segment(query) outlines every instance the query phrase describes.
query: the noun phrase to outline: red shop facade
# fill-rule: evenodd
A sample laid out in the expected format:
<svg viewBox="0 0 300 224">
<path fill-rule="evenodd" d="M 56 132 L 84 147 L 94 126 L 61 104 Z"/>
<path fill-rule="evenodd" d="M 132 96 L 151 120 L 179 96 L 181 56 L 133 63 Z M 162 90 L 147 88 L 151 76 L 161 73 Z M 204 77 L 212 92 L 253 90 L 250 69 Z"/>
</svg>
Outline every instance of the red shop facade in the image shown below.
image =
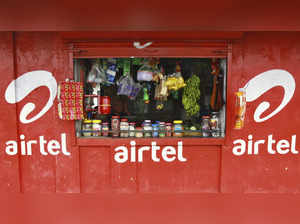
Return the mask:
<svg viewBox="0 0 300 224">
<path fill-rule="evenodd" d="M 83 28 L 89 21 L 85 19 L 73 26 L 70 21 L 77 21 L 73 13 L 73 19 L 63 21 L 61 27 L 47 21 L 38 21 L 32 25 L 3 25 L 0 34 L 0 73 L 2 77 L 0 85 L 1 124 L 0 135 L 0 191 L 4 193 L 73 193 L 66 195 L 57 194 L 44 199 L 55 209 L 63 223 L 78 223 L 81 219 L 88 223 L 111 223 L 130 222 L 191 223 L 233 223 L 266 223 L 272 212 L 282 212 L 291 218 L 291 223 L 297 223 L 300 217 L 293 209 L 298 203 L 296 195 L 300 189 L 300 168 L 298 135 L 299 119 L 298 100 L 300 93 L 297 88 L 300 54 L 300 34 L 297 30 L 297 25 L 273 25 L 261 20 L 265 16 L 259 16 L 248 24 L 244 20 L 234 23 L 234 16 L 225 18 L 223 22 L 194 22 L 190 27 L 203 27 L 196 31 L 184 30 L 182 24 L 195 19 L 188 17 L 176 26 L 177 19 L 170 23 L 153 21 L 153 28 L 144 19 L 130 26 L 130 21 L 115 20 L 121 27 L 111 26 L 104 20 L 100 29 L 93 21 L 88 31 Z M 227 60 L 226 76 L 224 136 L 216 138 L 143 138 L 139 139 L 115 138 L 89 138 L 77 136 L 75 121 L 61 120 L 58 115 L 58 102 L 56 93 L 50 91 L 53 82 L 58 84 L 68 78 L 73 80 L 80 68 L 76 69 L 75 61 L 90 58 L 108 58 L 113 57 L 218 58 Z M 180 140 L 183 145 L 183 154 L 187 161 L 154 162 L 150 153 L 144 153 L 143 161 L 119 163 L 114 159 L 118 145 L 130 148 L 130 140 L 135 140 L 137 148 L 151 144 L 155 140 L 159 146 L 176 146 Z M 236 119 L 236 92 L 243 86 L 246 90 L 247 105 L 243 129 L 234 129 Z M 42 155 L 37 146 L 41 140 L 40 135 L 46 141 L 56 140 L 61 143 L 58 155 Z M 15 141 L 20 149 L 16 155 L 8 155 L 5 151 L 9 141 Z M 21 155 L 22 143 L 27 144 L 29 140 L 38 142 L 32 145 L 32 155 Z M 26 79 L 24 75 L 35 71 L 46 71 L 52 74 L 44 81 L 40 75 Z M 287 222 L 286 216 L 280 216 L 270 219 L 273 223 Z M 133 46 L 136 40 L 142 44 L 152 42 L 150 46 L 140 49 Z M 37 211 L 45 217 L 50 217 L 43 209 L 35 207 Z M 64 139 L 68 154 L 62 153 Z M 164 21 L 162 14 L 159 10 L 157 20 Z M 51 219 L 44 218 L 44 222 L 52 224 Z M 4 199 L 16 201 L 4 195 Z M 241 207 L 246 210 L 236 213 Z M 250 11 L 245 10 L 246 15 L 250 16 Z M 92 213 L 87 216 L 86 209 Z M 104 13 L 104 18 L 111 18 Z M 144 23 L 144 28 L 137 28 Z M 168 24 L 170 29 L 163 29 Z M 32 223 L 39 222 L 33 218 Z M 66 207 L 60 205 L 61 200 Z"/>
</svg>

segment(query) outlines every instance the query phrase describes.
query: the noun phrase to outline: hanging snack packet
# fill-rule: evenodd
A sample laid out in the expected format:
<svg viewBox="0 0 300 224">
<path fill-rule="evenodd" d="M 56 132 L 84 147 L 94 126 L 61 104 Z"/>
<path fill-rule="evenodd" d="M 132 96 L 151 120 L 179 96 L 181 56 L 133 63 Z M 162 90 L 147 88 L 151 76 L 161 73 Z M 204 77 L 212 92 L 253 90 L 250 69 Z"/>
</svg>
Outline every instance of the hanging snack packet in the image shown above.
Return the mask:
<svg viewBox="0 0 300 224">
<path fill-rule="evenodd" d="M 149 63 L 150 63 L 149 60 L 145 60 L 143 65 L 140 68 L 137 73 L 137 80 L 140 81 L 152 81 L 153 77 L 153 73 L 152 68 Z"/>
<path fill-rule="evenodd" d="M 114 82 L 117 70 L 117 67 L 116 60 L 112 58 L 108 59 L 108 64 L 107 62 L 108 67 L 106 71 L 106 75 L 108 84 L 113 84 Z"/>
<path fill-rule="evenodd" d="M 246 109 L 246 94 L 245 89 L 241 88 L 240 88 L 238 92 L 235 93 L 236 97 L 236 107 L 235 124 L 234 128 L 237 129 L 242 129 L 244 125 L 244 121 Z"/>
<path fill-rule="evenodd" d="M 105 83 L 106 81 L 106 77 L 105 72 L 100 63 L 100 61 L 96 61 L 92 66 L 92 67 L 87 77 L 87 82 L 93 83 L 91 82 L 100 83 Z"/>
</svg>

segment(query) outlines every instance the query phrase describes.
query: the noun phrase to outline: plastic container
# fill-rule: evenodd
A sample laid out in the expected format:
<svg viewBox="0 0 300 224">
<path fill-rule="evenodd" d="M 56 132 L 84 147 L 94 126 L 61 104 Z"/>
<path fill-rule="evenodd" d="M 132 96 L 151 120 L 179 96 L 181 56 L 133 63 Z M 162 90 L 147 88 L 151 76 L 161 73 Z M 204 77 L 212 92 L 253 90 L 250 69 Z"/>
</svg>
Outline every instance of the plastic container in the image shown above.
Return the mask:
<svg viewBox="0 0 300 224">
<path fill-rule="evenodd" d="M 88 137 L 92 136 L 92 132 L 93 128 L 92 120 L 84 120 L 83 123 L 82 132 L 83 130 L 83 136 Z"/>
<path fill-rule="evenodd" d="M 171 137 L 172 135 L 172 123 L 166 123 L 166 137 Z"/>
<path fill-rule="evenodd" d="M 129 137 L 135 137 L 135 123 L 134 122 L 130 122 L 129 125 Z"/>
<path fill-rule="evenodd" d="M 182 122 L 183 124 L 182 120 L 174 120 L 173 123 L 174 123 L 173 130 L 173 136 L 176 137 L 183 137 L 184 133 L 181 131 L 183 131 L 183 127 Z"/>
<path fill-rule="evenodd" d="M 121 118 L 120 127 L 120 137 L 125 138 L 127 138 L 129 135 L 129 128 L 128 119 L 123 118 L 122 120 Z"/>
<path fill-rule="evenodd" d="M 153 129 L 152 135 L 155 139 L 156 138 L 159 136 L 159 124 L 155 123 L 156 124 L 152 124 L 152 131 Z"/>
<path fill-rule="evenodd" d="M 135 137 L 138 138 L 143 138 L 143 128 L 142 127 L 138 127 L 136 128 Z"/>
<path fill-rule="evenodd" d="M 102 125 L 102 136 L 107 137 L 109 136 L 109 126 L 108 122 L 104 122 Z"/>
<path fill-rule="evenodd" d="M 143 126 L 144 133 L 144 137 L 148 138 L 152 137 L 152 127 L 151 120 L 145 120 Z"/>
<path fill-rule="evenodd" d="M 101 122 L 103 121 L 99 120 L 93 120 L 93 124 L 92 127 L 93 131 L 92 135 L 95 136 L 101 136 Z"/>
<path fill-rule="evenodd" d="M 166 129 L 165 122 L 160 122 L 159 127 L 159 136 L 160 138 L 164 138 L 166 135 Z"/>
<path fill-rule="evenodd" d="M 202 129 L 202 136 L 205 137 L 210 137 L 211 133 L 210 126 L 210 116 L 203 116 L 202 119 L 201 127 Z"/>
</svg>

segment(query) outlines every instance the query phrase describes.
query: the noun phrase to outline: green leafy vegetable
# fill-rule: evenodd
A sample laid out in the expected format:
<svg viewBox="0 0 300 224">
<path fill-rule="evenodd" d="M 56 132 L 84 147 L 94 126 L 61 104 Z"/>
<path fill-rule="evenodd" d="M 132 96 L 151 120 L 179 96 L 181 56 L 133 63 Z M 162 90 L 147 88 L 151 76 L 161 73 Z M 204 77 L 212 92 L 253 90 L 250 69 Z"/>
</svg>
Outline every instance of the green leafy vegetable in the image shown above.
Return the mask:
<svg viewBox="0 0 300 224">
<path fill-rule="evenodd" d="M 198 103 L 198 102 L 200 98 L 200 79 L 198 76 L 194 75 L 192 75 L 186 82 L 186 86 L 184 87 L 182 101 L 183 104 L 188 116 L 191 117 L 195 115 L 200 111 L 200 107 Z"/>
</svg>

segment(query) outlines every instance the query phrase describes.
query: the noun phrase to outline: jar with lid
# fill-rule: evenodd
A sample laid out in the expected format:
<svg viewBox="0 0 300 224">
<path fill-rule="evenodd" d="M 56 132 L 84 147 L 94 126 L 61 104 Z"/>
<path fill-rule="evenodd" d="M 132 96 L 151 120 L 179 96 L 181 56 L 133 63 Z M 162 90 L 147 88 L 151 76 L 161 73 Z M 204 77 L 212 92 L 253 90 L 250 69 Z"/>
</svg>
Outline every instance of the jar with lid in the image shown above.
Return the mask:
<svg viewBox="0 0 300 224">
<path fill-rule="evenodd" d="M 171 137 L 172 135 L 172 123 L 166 123 L 166 135 L 167 137 Z"/>
<path fill-rule="evenodd" d="M 142 138 L 143 136 L 143 128 L 141 127 L 136 127 L 135 137 L 138 138 Z"/>
<path fill-rule="evenodd" d="M 107 137 L 109 136 L 109 126 L 108 122 L 104 122 L 102 125 L 102 136 Z"/>
<path fill-rule="evenodd" d="M 93 120 L 93 136 L 101 136 L 101 122 L 103 121 L 99 120 Z"/>
<path fill-rule="evenodd" d="M 162 138 L 166 136 L 166 129 L 165 122 L 160 122 L 159 127 L 159 137 Z"/>
<path fill-rule="evenodd" d="M 145 120 L 143 126 L 144 133 L 144 137 L 148 138 L 151 137 L 152 137 L 152 127 L 151 120 Z"/>
<path fill-rule="evenodd" d="M 129 135 L 129 131 L 128 133 L 129 128 L 128 119 L 123 118 L 122 120 L 121 118 L 120 127 L 120 137 L 127 138 Z"/>
<path fill-rule="evenodd" d="M 118 116 L 112 116 L 111 125 L 112 135 L 113 137 L 117 137 L 119 136 L 120 124 L 120 117 Z"/>
<path fill-rule="evenodd" d="M 129 137 L 135 137 L 135 123 L 134 122 L 130 122 L 129 125 Z"/>
<path fill-rule="evenodd" d="M 153 129 L 152 135 L 155 139 L 156 138 L 159 136 L 159 124 L 155 123 L 153 124 L 152 125 L 152 131 Z"/>
<path fill-rule="evenodd" d="M 176 137 L 183 137 L 183 131 L 182 133 L 183 129 L 183 124 L 182 126 L 183 121 L 181 120 L 174 120 L 173 123 L 174 123 L 173 130 L 173 136 Z"/>
<path fill-rule="evenodd" d="M 218 115 L 220 114 L 217 112 L 212 112 L 212 115 L 210 119 L 210 125 L 211 133 L 212 137 L 220 137 L 220 130 L 219 126 L 220 127 L 219 119 Z"/>
<path fill-rule="evenodd" d="M 201 127 L 202 131 L 202 136 L 205 137 L 210 137 L 211 132 L 210 127 L 210 116 L 203 116 L 202 119 Z"/>
<path fill-rule="evenodd" d="M 82 130 L 83 134 L 83 136 L 88 137 L 92 136 L 92 131 L 93 127 L 92 124 L 92 120 L 85 119 L 83 122 Z"/>
</svg>

